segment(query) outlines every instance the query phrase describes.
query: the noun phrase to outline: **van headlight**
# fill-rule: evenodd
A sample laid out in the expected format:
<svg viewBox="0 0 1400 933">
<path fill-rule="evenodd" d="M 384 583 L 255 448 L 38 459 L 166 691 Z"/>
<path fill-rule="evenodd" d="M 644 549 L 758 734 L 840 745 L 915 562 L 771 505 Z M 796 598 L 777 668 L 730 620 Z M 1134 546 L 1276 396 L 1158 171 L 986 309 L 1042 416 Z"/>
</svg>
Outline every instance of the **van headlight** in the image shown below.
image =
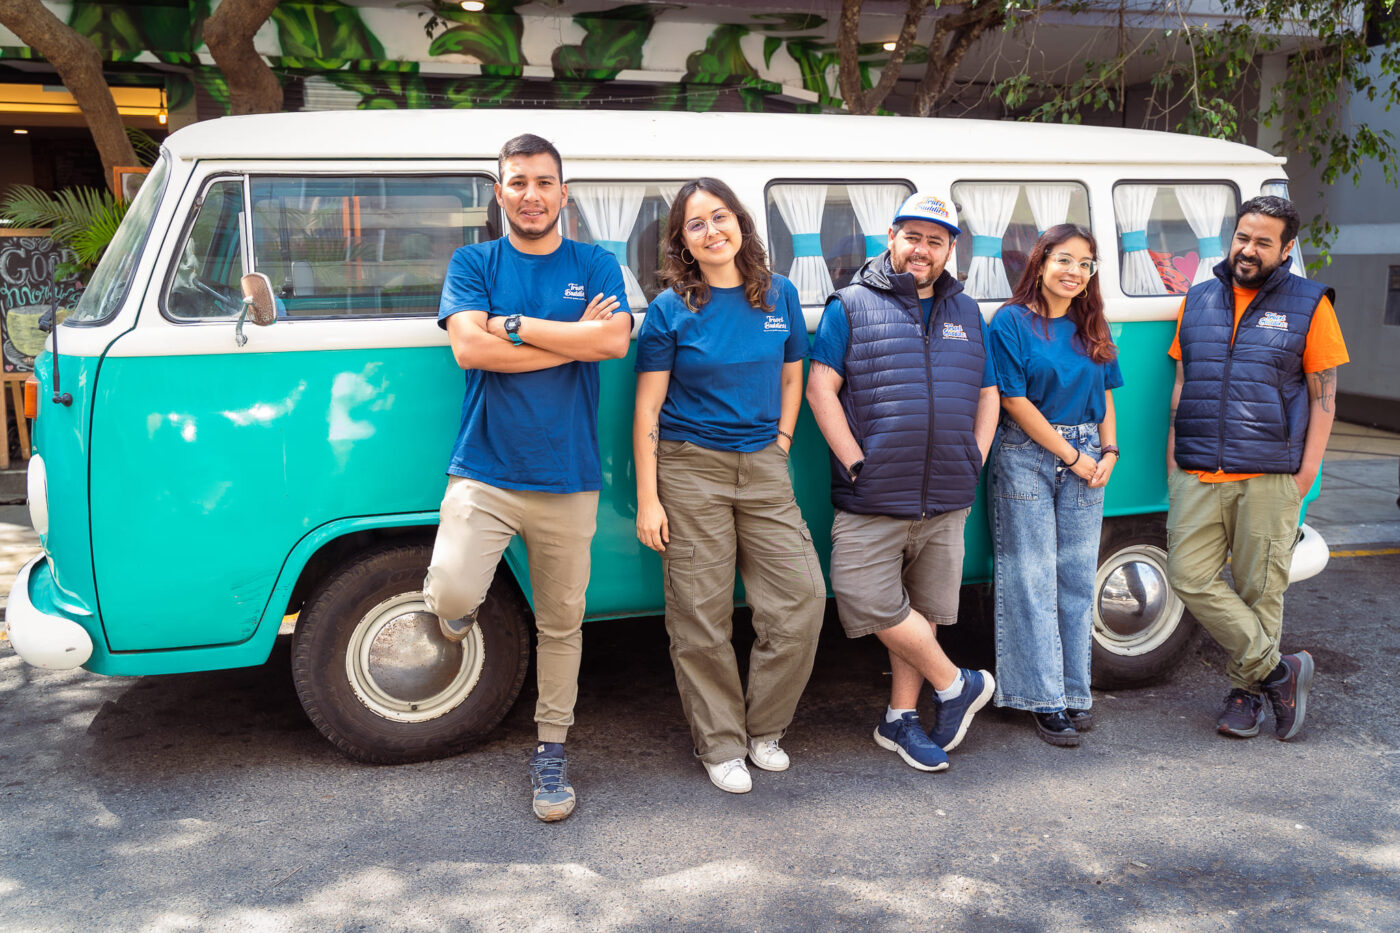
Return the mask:
<svg viewBox="0 0 1400 933">
<path fill-rule="evenodd" d="M 31 524 L 43 543 L 47 537 L 49 528 L 49 515 L 47 497 L 47 485 L 46 466 L 41 456 L 36 453 L 31 457 L 27 471 L 27 487 L 28 509 Z"/>
</svg>

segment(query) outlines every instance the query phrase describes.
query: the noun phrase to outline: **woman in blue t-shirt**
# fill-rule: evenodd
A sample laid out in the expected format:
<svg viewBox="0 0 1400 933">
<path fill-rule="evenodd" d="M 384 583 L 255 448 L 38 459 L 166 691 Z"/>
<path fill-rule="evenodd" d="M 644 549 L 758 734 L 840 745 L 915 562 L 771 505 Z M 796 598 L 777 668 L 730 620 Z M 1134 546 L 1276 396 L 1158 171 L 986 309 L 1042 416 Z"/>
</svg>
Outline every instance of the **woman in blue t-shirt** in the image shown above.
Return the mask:
<svg viewBox="0 0 1400 933">
<path fill-rule="evenodd" d="M 1103 490 L 1118 459 L 1112 390 L 1123 384 L 1095 275 L 1098 265 L 1095 240 L 1087 229 L 1064 223 L 1048 230 L 1038 239 L 1012 298 L 994 315 L 988 334 L 1002 396 L 1003 417 L 994 442 L 990 486 L 995 558 L 997 686 L 995 704 L 1032 712 L 1040 738 L 1056 746 L 1075 746 L 1092 724 L 1090 682 L 1093 595 L 1103 509 Z"/>
<path fill-rule="evenodd" d="M 745 756 L 763 770 L 785 771 L 790 761 L 779 745 L 810 674 L 825 606 L 825 586 L 810 535 L 795 501 L 787 464 L 802 395 L 802 361 L 808 350 L 807 329 L 795 288 L 787 279 L 770 273 L 750 216 L 727 185 L 709 177 L 684 184 L 670 207 L 663 244 L 662 292 L 649 306 L 637 339 L 637 385 L 634 431 L 639 541 L 662 555 L 671 659 L 697 753 L 716 787 L 735 794 L 752 789 Z M 756 637 L 749 659 L 747 695 L 742 687 L 731 639 L 736 563 L 744 583 Z"/>
</svg>

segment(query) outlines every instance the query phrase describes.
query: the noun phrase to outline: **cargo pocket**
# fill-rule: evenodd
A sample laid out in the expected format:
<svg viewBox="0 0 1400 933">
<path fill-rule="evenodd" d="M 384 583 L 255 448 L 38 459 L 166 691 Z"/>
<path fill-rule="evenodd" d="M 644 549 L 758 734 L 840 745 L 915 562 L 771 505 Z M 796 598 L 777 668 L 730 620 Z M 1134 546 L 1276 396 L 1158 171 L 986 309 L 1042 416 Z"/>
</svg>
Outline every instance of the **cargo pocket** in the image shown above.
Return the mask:
<svg viewBox="0 0 1400 933">
<path fill-rule="evenodd" d="M 804 520 L 799 527 L 804 553 L 812 595 L 816 598 L 824 600 L 826 596 L 826 585 L 810 531 Z"/>
<path fill-rule="evenodd" d="M 688 616 L 694 616 L 696 600 L 695 547 L 691 544 L 680 542 L 673 536 L 662 557 L 664 585 L 667 609 Z"/>
</svg>

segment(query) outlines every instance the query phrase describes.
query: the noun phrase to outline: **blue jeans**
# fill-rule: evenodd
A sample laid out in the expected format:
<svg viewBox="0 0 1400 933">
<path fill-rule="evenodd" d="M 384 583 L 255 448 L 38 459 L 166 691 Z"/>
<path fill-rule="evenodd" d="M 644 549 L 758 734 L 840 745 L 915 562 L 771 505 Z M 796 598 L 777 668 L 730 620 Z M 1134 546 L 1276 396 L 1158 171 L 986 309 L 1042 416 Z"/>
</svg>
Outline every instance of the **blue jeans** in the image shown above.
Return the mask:
<svg viewBox="0 0 1400 933">
<path fill-rule="evenodd" d="M 1004 418 L 995 438 L 990 479 L 990 503 L 994 538 L 997 680 L 995 703 L 999 706 L 1039 712 L 1089 708 L 1093 597 L 1103 511 L 1103 488 L 1092 488 L 1008 418 Z M 1097 424 L 1087 424 L 1053 427 L 1077 449 L 1097 459 L 1101 452 Z"/>
</svg>

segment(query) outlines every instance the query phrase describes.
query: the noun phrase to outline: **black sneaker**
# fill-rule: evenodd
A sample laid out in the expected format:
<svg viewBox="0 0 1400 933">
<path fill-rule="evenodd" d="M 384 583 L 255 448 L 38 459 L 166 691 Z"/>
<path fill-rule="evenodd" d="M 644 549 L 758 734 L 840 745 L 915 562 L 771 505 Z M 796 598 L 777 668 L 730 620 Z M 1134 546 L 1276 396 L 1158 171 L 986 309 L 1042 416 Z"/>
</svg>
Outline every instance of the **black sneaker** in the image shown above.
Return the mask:
<svg viewBox="0 0 1400 933">
<path fill-rule="evenodd" d="M 1082 732 L 1092 731 L 1093 725 L 1093 715 L 1090 709 L 1067 708 L 1065 711 L 1066 716 L 1077 731 Z"/>
<path fill-rule="evenodd" d="M 1296 654 L 1283 656 L 1280 660 L 1287 670 L 1286 677 L 1275 683 L 1265 683 L 1261 685 L 1271 704 L 1276 722 L 1276 735 L 1281 740 L 1288 740 L 1294 737 L 1303 725 L 1306 709 L 1306 703 L 1314 673 L 1314 662 L 1309 652 L 1304 651 Z"/>
<path fill-rule="evenodd" d="M 1220 733 L 1242 738 L 1255 737 L 1265 716 L 1261 697 L 1240 688 L 1234 688 L 1227 695 L 1224 709 L 1217 721 L 1217 728 Z"/>
<path fill-rule="evenodd" d="M 1033 713 L 1038 734 L 1045 742 L 1062 747 L 1074 747 L 1080 745 L 1080 735 L 1063 710 L 1049 713 Z"/>
</svg>

